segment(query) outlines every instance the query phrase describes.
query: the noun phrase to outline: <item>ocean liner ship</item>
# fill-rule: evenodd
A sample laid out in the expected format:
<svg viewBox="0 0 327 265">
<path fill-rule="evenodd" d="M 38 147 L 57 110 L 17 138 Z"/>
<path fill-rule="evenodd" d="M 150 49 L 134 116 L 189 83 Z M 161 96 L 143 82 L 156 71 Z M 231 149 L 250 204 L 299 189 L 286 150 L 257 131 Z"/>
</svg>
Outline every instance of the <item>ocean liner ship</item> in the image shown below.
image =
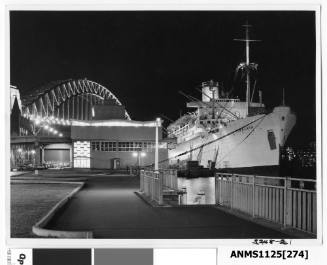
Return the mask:
<svg viewBox="0 0 327 265">
<path fill-rule="evenodd" d="M 296 122 L 296 117 L 289 107 L 285 105 L 284 98 L 282 104 L 268 111 L 262 101 L 262 91 L 256 88 L 253 72 L 257 71 L 257 64 L 250 62 L 250 43 L 256 41 L 249 38 L 249 26 L 246 22 L 245 29 L 245 39 L 234 39 L 245 42 L 246 61 L 241 63 L 236 67 L 236 72 L 243 72 L 245 81 L 245 101 L 241 100 L 237 97 L 233 97 L 230 92 L 224 90 L 219 82 L 213 81 L 203 82 L 201 87 L 202 101 L 186 95 L 190 100 L 186 106 L 192 110 L 168 126 L 168 138 L 175 141 L 170 145 L 168 156 L 170 165 L 182 168 L 191 161 L 195 162 L 201 167 L 219 170 L 247 173 L 254 169 L 258 171 L 272 167 L 278 167 L 280 162 L 280 152 Z M 254 98 L 258 98 L 256 103 Z"/>
</svg>

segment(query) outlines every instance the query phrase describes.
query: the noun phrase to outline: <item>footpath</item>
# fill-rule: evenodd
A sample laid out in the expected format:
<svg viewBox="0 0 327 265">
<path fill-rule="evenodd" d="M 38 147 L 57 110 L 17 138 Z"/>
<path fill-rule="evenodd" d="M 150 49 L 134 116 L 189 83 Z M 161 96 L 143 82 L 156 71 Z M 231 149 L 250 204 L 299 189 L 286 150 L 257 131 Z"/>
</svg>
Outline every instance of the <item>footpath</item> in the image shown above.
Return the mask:
<svg viewBox="0 0 327 265">
<path fill-rule="evenodd" d="M 130 176 L 106 175 L 90 176 L 82 190 L 75 195 L 49 223 L 46 228 L 51 229 L 71 231 L 93 231 L 93 238 L 137 239 L 135 238 L 146 239 L 156 238 L 159 239 L 188 239 L 192 238 L 196 239 L 247 238 L 289 238 L 289 236 L 283 233 L 246 220 L 212 207 L 180 207 L 176 208 L 172 207 L 152 207 L 135 194 L 139 187 L 139 181 L 137 177 Z"/>
</svg>

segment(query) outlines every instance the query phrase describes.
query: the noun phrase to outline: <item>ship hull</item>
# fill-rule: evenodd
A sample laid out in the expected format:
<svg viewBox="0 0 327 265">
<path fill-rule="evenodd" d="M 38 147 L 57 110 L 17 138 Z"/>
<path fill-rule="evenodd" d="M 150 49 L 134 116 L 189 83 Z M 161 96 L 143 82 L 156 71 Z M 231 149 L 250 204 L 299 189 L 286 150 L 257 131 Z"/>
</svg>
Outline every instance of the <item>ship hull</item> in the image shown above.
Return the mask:
<svg viewBox="0 0 327 265">
<path fill-rule="evenodd" d="M 210 133 L 204 136 L 198 136 L 188 141 L 178 144 L 168 152 L 169 160 L 171 165 L 183 165 L 186 161 L 195 160 L 199 161 L 199 164 L 206 168 L 213 167 L 220 170 L 225 169 L 243 169 L 248 171 L 252 168 L 266 168 L 279 166 L 280 149 L 284 144 L 296 122 L 296 118 L 288 106 L 275 107 L 271 113 L 252 116 L 230 122 L 227 126 L 214 133 Z"/>
</svg>

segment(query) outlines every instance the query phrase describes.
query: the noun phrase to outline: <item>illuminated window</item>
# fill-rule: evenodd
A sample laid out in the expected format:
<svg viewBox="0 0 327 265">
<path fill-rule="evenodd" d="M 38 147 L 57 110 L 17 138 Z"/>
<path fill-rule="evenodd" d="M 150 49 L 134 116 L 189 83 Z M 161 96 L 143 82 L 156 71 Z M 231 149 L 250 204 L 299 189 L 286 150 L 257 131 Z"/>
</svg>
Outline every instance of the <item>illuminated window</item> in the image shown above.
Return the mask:
<svg viewBox="0 0 327 265">
<path fill-rule="evenodd" d="M 117 151 L 116 144 L 116 142 L 108 142 L 109 146 L 108 149 L 109 147 L 109 151 Z"/>
<path fill-rule="evenodd" d="M 90 142 L 88 141 L 77 141 L 75 142 L 74 143 L 74 167 L 77 168 L 90 168 Z"/>
<path fill-rule="evenodd" d="M 92 151 L 111 152 L 117 152 L 115 151 L 125 152 L 146 151 L 153 152 L 155 148 L 155 143 L 150 141 L 148 142 L 122 142 L 102 141 L 95 141 L 91 143 L 91 149 Z M 159 148 L 165 148 L 165 145 L 161 144 L 160 143 Z"/>
<path fill-rule="evenodd" d="M 141 142 L 134 142 L 133 147 L 134 150 L 132 151 L 138 151 L 142 150 L 142 147 L 143 143 Z"/>
<path fill-rule="evenodd" d="M 144 142 L 144 146 L 143 150 L 151 152 L 152 151 L 155 149 L 155 143 L 153 142 Z"/>
<path fill-rule="evenodd" d="M 101 151 L 106 151 L 108 150 L 105 150 L 105 146 L 106 142 L 101 142 Z"/>
<path fill-rule="evenodd" d="M 92 150 L 95 151 L 100 151 L 100 142 L 92 142 L 91 147 Z"/>
<path fill-rule="evenodd" d="M 97 151 L 108 152 L 117 151 L 116 142 L 100 141 L 102 142 L 92 142 L 91 145 L 91 150 L 93 151 Z"/>
</svg>

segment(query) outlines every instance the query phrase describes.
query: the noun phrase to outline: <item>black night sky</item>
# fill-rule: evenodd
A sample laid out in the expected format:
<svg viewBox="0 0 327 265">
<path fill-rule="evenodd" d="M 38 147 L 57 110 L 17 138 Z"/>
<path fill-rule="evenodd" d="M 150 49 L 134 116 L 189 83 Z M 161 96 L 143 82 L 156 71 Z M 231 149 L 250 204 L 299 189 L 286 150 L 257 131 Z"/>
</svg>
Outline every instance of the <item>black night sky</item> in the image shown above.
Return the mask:
<svg viewBox="0 0 327 265">
<path fill-rule="evenodd" d="M 306 145 L 315 138 L 315 13 L 310 11 L 287 12 L 283 11 L 238 12 L 234 11 L 188 11 L 134 12 L 130 11 L 118 12 L 54 12 L 12 11 L 10 18 L 10 55 L 11 85 L 17 85 L 23 95 L 51 81 L 73 78 L 87 78 L 103 85 L 113 92 L 126 107 L 133 119 L 140 120 L 150 120 L 163 114 L 173 119 L 178 118 L 180 111 L 186 112 L 186 98 L 179 94 L 179 89 L 200 99 L 200 94 L 196 89 L 202 82 L 211 79 L 223 82 L 226 89 L 231 88 L 235 67 L 245 58 L 244 43 L 232 41 L 235 38 L 241 38 L 244 34 L 242 26 L 247 20 L 253 25 L 252 38 L 262 40 L 251 47 L 251 61 L 259 64 L 257 86 L 263 90 L 263 101 L 269 108 L 282 103 L 282 88 L 285 88 L 286 102 L 297 113 L 298 122 L 289 139 L 289 145 Z"/>
</svg>

